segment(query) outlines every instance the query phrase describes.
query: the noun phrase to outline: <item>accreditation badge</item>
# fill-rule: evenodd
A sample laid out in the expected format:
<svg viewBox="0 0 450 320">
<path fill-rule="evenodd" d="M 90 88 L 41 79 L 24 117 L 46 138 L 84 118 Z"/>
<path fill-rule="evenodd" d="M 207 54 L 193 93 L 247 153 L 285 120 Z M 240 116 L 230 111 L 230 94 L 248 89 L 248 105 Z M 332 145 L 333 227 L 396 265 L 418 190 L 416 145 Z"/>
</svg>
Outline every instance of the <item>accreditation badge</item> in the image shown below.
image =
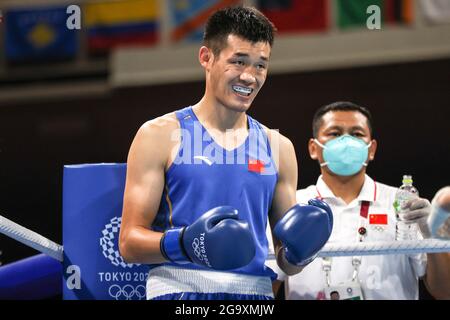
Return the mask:
<svg viewBox="0 0 450 320">
<path fill-rule="evenodd" d="M 327 300 L 364 300 L 360 284 L 356 281 L 351 281 L 347 282 L 344 282 L 337 285 L 333 285 L 325 288 L 325 295 Z"/>
</svg>

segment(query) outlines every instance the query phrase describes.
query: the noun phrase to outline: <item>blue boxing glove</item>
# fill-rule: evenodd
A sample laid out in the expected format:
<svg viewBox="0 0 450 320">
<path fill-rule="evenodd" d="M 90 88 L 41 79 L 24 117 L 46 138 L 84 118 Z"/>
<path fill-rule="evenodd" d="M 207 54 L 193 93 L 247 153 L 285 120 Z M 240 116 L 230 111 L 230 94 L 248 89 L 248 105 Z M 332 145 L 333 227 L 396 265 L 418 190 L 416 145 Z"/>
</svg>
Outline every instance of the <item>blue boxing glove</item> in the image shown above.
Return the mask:
<svg viewBox="0 0 450 320">
<path fill-rule="evenodd" d="M 316 257 L 318 252 L 325 244 L 328 240 L 331 234 L 333 225 L 333 216 L 330 208 L 324 201 L 317 199 L 312 199 L 308 201 L 308 205 L 302 205 L 298 204 L 289 209 L 280 221 L 275 225 L 274 233 L 278 239 L 282 242 L 286 260 L 293 265 L 300 266 L 304 266 L 311 262 Z"/>
<path fill-rule="evenodd" d="M 237 210 L 229 206 L 221 206 L 209 210 L 191 225 L 183 228 L 174 228 L 166 231 L 163 236 L 160 243 L 161 251 L 163 255 L 166 259 L 179 264 L 193 263 L 213 269 L 218 270 L 227 270 L 239 268 L 249 264 L 255 255 L 255 246 L 254 239 L 249 227 L 248 223 L 238 219 L 238 214 Z"/>
</svg>

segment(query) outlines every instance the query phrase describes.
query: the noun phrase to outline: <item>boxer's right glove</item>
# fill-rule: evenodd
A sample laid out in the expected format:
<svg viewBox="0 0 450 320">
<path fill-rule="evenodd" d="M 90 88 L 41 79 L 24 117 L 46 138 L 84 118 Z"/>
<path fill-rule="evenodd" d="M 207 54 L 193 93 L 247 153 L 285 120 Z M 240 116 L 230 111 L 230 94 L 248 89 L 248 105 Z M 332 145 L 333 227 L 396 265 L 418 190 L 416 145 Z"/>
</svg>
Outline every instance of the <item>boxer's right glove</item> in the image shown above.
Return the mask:
<svg viewBox="0 0 450 320">
<path fill-rule="evenodd" d="M 428 218 L 427 223 L 429 227 L 430 231 L 432 237 L 437 238 L 450 240 L 450 211 L 448 211 L 438 205 L 432 205 L 431 213 Z"/>
<path fill-rule="evenodd" d="M 428 216 L 427 223 L 431 232 L 432 237 L 450 240 L 450 185 L 439 190 L 436 194 L 432 201 L 432 206 L 430 215 Z"/>
<path fill-rule="evenodd" d="M 317 199 L 312 199 L 308 201 L 308 205 L 304 205 L 298 204 L 289 209 L 280 221 L 278 221 L 274 229 L 274 233 L 278 239 L 282 242 L 286 260 L 291 264 L 298 266 L 304 266 L 311 262 L 316 257 L 318 252 L 325 244 L 328 240 L 331 234 L 333 225 L 333 216 L 330 208 L 324 201 Z"/>
<path fill-rule="evenodd" d="M 249 227 L 248 223 L 239 219 L 237 210 L 229 206 L 221 206 L 209 210 L 191 225 L 183 228 L 174 228 L 166 231 L 163 236 L 160 243 L 161 251 L 163 255 L 166 259 L 179 264 L 193 263 L 213 269 L 218 270 L 227 270 L 239 268 L 249 264 L 254 257 L 255 253 L 255 246 L 254 239 Z"/>
</svg>

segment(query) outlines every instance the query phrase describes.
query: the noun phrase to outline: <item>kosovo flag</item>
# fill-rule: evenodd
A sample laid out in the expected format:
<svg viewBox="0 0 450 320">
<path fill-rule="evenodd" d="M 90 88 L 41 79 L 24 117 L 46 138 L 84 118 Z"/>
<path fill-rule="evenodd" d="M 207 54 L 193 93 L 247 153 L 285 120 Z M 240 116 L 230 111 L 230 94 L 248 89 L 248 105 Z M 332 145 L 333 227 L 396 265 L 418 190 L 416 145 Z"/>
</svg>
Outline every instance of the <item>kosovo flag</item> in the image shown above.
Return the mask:
<svg viewBox="0 0 450 320">
<path fill-rule="evenodd" d="M 66 23 L 68 16 L 65 7 L 47 7 L 24 10 L 10 10 L 5 13 L 5 45 L 6 57 L 8 61 L 17 62 L 28 61 L 26 62 L 59 60 L 71 58 L 75 57 L 78 49 L 76 30 L 71 30 L 67 28 Z"/>
</svg>

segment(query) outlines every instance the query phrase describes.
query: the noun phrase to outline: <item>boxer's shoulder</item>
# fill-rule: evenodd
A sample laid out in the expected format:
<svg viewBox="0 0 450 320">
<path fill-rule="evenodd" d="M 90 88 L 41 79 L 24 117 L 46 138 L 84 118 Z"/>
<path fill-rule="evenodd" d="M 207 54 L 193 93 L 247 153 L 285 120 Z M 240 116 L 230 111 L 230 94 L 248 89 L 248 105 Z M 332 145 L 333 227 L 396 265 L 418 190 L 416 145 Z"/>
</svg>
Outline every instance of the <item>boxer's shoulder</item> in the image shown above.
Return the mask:
<svg viewBox="0 0 450 320">
<path fill-rule="evenodd" d="M 169 160 L 172 148 L 178 143 L 177 133 L 180 125 L 174 113 L 169 113 L 146 122 L 140 127 L 135 137 L 131 148 L 130 153 L 137 155 L 139 159 L 146 161 L 146 159 L 152 159 L 152 163 L 158 163 L 165 165 Z"/>
<path fill-rule="evenodd" d="M 150 140 L 154 143 L 160 144 L 163 146 L 168 144 L 172 140 L 174 140 L 174 136 L 178 130 L 180 126 L 178 121 L 174 113 L 170 113 L 145 122 L 139 129 L 137 135 L 140 139 L 144 139 L 145 141 Z"/>
<path fill-rule="evenodd" d="M 174 130 L 178 129 L 180 126 L 177 118 L 175 112 L 171 112 L 166 114 L 150 120 L 144 123 L 139 130 L 143 130 L 143 134 L 149 135 L 156 134 L 170 134 Z"/>
</svg>

